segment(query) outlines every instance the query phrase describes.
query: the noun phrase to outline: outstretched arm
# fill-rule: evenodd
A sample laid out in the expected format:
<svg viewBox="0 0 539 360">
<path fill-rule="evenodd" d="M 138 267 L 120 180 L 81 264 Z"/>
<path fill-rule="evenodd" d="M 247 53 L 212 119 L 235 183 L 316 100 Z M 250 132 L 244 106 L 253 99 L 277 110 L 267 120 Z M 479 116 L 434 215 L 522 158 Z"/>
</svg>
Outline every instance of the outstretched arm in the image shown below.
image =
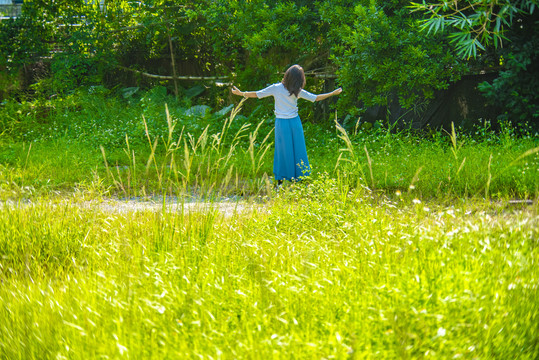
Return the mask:
<svg viewBox="0 0 539 360">
<path fill-rule="evenodd" d="M 342 92 L 342 88 L 339 88 L 329 93 L 321 94 L 317 95 L 315 101 L 320 101 L 335 95 L 338 95 Z"/>
<path fill-rule="evenodd" d="M 233 86 L 232 91 L 233 94 L 235 95 L 242 96 L 248 98 L 257 98 L 256 92 L 252 91 L 248 92 L 243 92 L 239 90 L 236 86 Z"/>
</svg>

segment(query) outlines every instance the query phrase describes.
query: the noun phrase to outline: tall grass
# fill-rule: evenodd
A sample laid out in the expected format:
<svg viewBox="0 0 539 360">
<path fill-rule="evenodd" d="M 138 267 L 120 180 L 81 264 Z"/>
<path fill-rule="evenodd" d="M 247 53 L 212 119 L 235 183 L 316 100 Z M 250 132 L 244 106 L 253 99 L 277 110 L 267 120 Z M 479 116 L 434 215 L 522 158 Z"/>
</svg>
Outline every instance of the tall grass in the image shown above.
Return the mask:
<svg viewBox="0 0 539 360">
<path fill-rule="evenodd" d="M 250 131 L 251 123 L 244 123 L 234 134 L 230 134 L 232 125 L 245 100 L 242 100 L 224 121 L 220 133 L 209 134 L 209 124 L 198 137 L 186 131 L 184 126 L 176 139 L 175 130 L 177 124 L 171 117 L 167 106 L 166 108 L 167 136 L 151 139 L 146 122 L 143 118 L 149 153 L 147 159 L 138 160 L 146 164 L 143 170 L 137 160 L 136 152 L 130 148 L 128 136 L 124 152 L 128 160 L 123 172 L 116 167 L 114 172 L 107 160 L 105 149 L 101 147 L 107 174 L 118 191 L 125 196 L 148 196 L 147 189 L 156 189 L 163 193 L 173 195 L 183 195 L 187 194 L 210 195 L 216 193 L 219 197 L 238 192 L 256 194 L 266 187 L 269 179 L 266 173 L 260 178 L 262 166 L 267 159 L 267 154 L 272 144 L 270 140 L 271 131 L 260 141 L 258 139 L 260 128 L 264 121 L 259 122 L 254 131 Z M 249 161 L 249 165 L 239 164 L 234 158 L 238 156 Z M 248 138 L 248 144 L 246 149 L 241 146 L 243 138 Z M 155 183 L 151 184 L 151 179 L 156 179 Z M 140 179 L 142 173 L 144 181 Z"/>
<path fill-rule="evenodd" d="M 210 358 L 459 358 L 538 358 L 537 335 L 539 316 L 537 271 L 539 224 L 537 205 L 525 211 L 466 202 L 450 207 L 411 201 L 414 195 L 404 194 L 396 202 L 364 188 L 345 192 L 339 180 L 325 175 L 306 186 L 286 187 L 262 208 L 225 217 L 216 210 L 191 211 L 186 208 L 149 212 L 105 212 L 98 207 L 85 209 L 70 203 L 3 206 L 0 210 L 0 282 L 0 358 L 8 358 Z"/>
<path fill-rule="evenodd" d="M 474 138 L 461 133 L 461 141 L 454 125 L 451 132 L 445 138 L 438 134 L 436 138 L 431 140 L 424 139 L 412 133 L 402 133 L 392 136 L 360 133 L 352 136 L 337 122 L 338 137 L 345 147 L 339 149 L 339 155 L 336 161 L 335 171 L 340 171 L 349 182 L 382 190 L 389 194 L 395 191 L 415 190 L 418 196 L 454 199 L 460 197 L 499 198 L 536 198 L 539 193 L 539 137 L 535 136 L 492 141 Z M 494 137 L 505 138 L 504 134 L 490 135 Z"/>
<path fill-rule="evenodd" d="M 53 193 L 77 191 L 94 196 L 103 194 L 127 197 L 143 197 L 157 194 L 202 196 L 212 194 L 219 196 L 271 194 L 273 124 L 258 111 L 245 118 L 241 113 L 241 104 L 235 108 L 228 106 L 214 113 L 202 106 L 185 108 L 167 98 L 160 98 L 150 94 L 127 104 L 93 94 L 78 101 L 72 100 L 51 104 L 48 119 L 39 118 L 35 108 L 33 118 L 14 123 L 20 127 L 0 137 L 0 198 L 25 198 Z M 430 138 L 407 130 L 392 133 L 389 129 L 362 131 L 357 123 L 350 133 L 337 122 L 333 127 L 308 123 L 304 126 L 313 179 L 327 172 L 346 181 L 353 187 L 367 186 L 371 189 L 388 194 L 412 190 L 421 198 L 446 198 L 450 201 L 459 197 L 498 198 L 536 198 L 539 192 L 539 136 L 530 132 L 518 138 L 508 124 L 498 135 L 484 127 L 471 136 L 454 127 L 450 133 L 436 132 Z M 6 107 L 1 110 L 11 117 L 17 108 Z"/>
</svg>

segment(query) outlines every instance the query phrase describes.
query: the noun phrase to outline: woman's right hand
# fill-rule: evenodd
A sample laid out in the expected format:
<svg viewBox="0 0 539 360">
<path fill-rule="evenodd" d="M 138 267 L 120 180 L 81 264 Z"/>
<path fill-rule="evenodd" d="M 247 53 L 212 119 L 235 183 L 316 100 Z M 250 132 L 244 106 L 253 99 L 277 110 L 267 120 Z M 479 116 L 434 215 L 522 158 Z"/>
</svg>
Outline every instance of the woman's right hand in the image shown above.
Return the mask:
<svg viewBox="0 0 539 360">
<path fill-rule="evenodd" d="M 234 95 L 243 96 L 243 93 L 235 86 L 233 86 L 232 90 L 231 90 Z"/>
</svg>

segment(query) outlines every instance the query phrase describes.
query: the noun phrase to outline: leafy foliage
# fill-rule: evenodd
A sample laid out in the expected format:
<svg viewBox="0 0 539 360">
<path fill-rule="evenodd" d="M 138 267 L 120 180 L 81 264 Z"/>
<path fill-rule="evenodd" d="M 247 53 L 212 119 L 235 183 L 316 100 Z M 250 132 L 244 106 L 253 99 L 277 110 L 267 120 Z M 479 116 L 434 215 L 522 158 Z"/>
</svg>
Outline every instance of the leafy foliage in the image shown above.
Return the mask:
<svg viewBox="0 0 539 360">
<path fill-rule="evenodd" d="M 430 17 L 423 21 L 422 28 L 434 33 L 443 32 L 446 28 L 450 28 L 450 37 L 455 45 L 459 55 L 466 58 L 478 56 L 478 50 L 484 50 L 490 46 L 501 47 L 503 41 L 507 39 L 506 34 L 507 28 L 511 28 L 515 20 L 519 18 L 524 14 L 533 14 L 537 4 L 536 0 L 505 0 L 501 1 L 495 0 L 468 0 L 433 2 L 424 1 L 420 3 L 412 3 L 411 8 L 415 11 L 421 11 Z"/>
<path fill-rule="evenodd" d="M 532 0 L 477 1 L 468 0 L 466 1 L 451 1 L 414 3 L 411 8 L 415 11 L 421 11 L 430 17 L 423 20 L 422 28 L 427 30 L 429 34 L 444 33 L 450 38 L 459 56 L 469 59 L 477 58 L 481 61 L 481 53 L 486 63 L 499 68 L 499 77 L 490 83 L 485 82 L 479 87 L 494 106 L 501 107 L 503 114 L 502 119 L 518 122 L 532 122 L 539 125 L 539 99 L 537 93 L 539 69 L 538 64 L 538 13 L 536 9 L 537 2 Z"/>
<path fill-rule="evenodd" d="M 386 105 L 396 95 L 400 104 L 408 108 L 413 108 L 425 99 L 432 98 L 433 91 L 447 87 L 449 79 L 458 79 L 463 69 L 458 65 L 458 61 L 449 53 L 443 42 L 436 38 L 426 38 L 416 29 L 414 19 L 407 14 L 387 15 L 395 10 L 387 3 L 384 8 L 372 2 L 366 5 L 357 5 L 349 16 L 352 18 L 351 26 L 341 33 L 341 44 L 334 48 L 333 58 L 339 66 L 338 72 L 340 81 L 347 90 L 343 94 L 343 107 L 357 106 L 361 106 Z M 355 113 L 359 113 L 361 108 L 356 108 Z"/>
<path fill-rule="evenodd" d="M 444 89 L 479 64 L 489 67 L 498 62 L 496 55 L 488 53 L 476 63 L 460 59 L 452 44 L 471 46 L 470 56 L 480 45 L 487 50 L 490 43 L 499 44 L 498 37 L 512 38 L 510 32 L 526 12 L 532 13 L 535 7 L 531 1 L 505 1 L 495 7 L 493 2 L 466 1 L 414 4 L 411 14 L 408 1 L 353 0 L 289 1 L 254 0 L 250 1 L 220 0 L 189 1 L 185 0 L 147 1 L 125 0 L 101 3 L 96 1 L 50 2 L 41 1 L 25 2 L 22 16 L 16 20 L 1 22 L 2 35 L 0 62 L 10 74 L 31 66 L 38 59 L 45 61 L 50 69 L 49 75 L 30 79 L 31 89 L 39 96 L 47 97 L 69 93 L 80 86 L 135 87 L 146 89 L 165 85 L 180 98 L 196 98 L 201 104 L 219 108 L 227 106 L 227 89 L 214 86 L 208 81 L 196 96 L 186 90 L 194 87 L 191 81 L 174 79 L 172 75 L 205 76 L 223 76 L 244 89 L 253 90 L 280 80 L 284 69 L 295 63 L 302 64 L 308 75 L 307 89 L 317 93 L 330 91 L 336 86 L 344 86 L 337 108 L 343 116 L 356 117 L 369 106 L 397 104 L 413 111 L 421 109 L 437 90 Z M 328 118 L 329 103 L 302 110 L 309 118 Z M 420 22 L 425 11 L 432 16 L 422 23 L 429 36 L 424 37 Z M 445 30 L 453 27 L 463 30 L 445 36 Z M 525 113 L 515 108 L 517 118 Z"/>
<path fill-rule="evenodd" d="M 509 37 L 510 45 L 500 50 L 500 58 L 504 68 L 500 73 L 499 77 L 490 83 L 485 82 L 479 86 L 492 105 L 501 107 L 504 112 L 503 119 L 518 123 L 532 122 L 539 126 L 539 94 L 537 90 L 539 86 L 539 28 L 536 22 L 537 16 L 522 17 Z"/>
<path fill-rule="evenodd" d="M 34 5 L 30 2 L 25 2 L 22 7 L 22 11 L 24 15 L 15 19 L 10 19 L 0 22 L 2 40 L 0 44 L 2 48 L 0 59 L 3 65 L 10 65 L 14 68 L 24 63 L 26 59 L 31 59 L 35 61 L 37 57 L 47 54 L 50 44 L 51 37 L 54 30 L 52 25 L 44 21 L 46 13 Z"/>
<path fill-rule="evenodd" d="M 34 18 L 31 11 L 24 12 L 23 19 L 49 24 L 52 39 L 59 51 L 52 54 L 52 79 L 41 84 L 41 91 L 62 92 L 83 85 L 107 84 L 113 78 L 118 79 L 119 71 L 140 69 L 156 74 L 172 74 L 171 53 L 174 57 L 179 74 L 212 74 L 233 75 L 236 83 L 245 88 L 255 89 L 279 80 L 283 71 L 292 64 L 300 62 L 309 74 L 332 74 L 340 67 L 341 84 L 350 95 L 341 107 L 345 109 L 350 102 L 357 106 L 357 94 L 361 94 L 360 101 L 368 100 L 367 104 L 384 104 L 389 92 L 398 92 L 404 105 L 409 106 L 418 100 L 418 94 L 430 96 L 433 89 L 444 87 L 453 67 L 453 62 L 436 40 L 421 39 L 413 27 L 413 19 L 407 11 L 402 11 L 403 1 L 386 2 L 364 1 L 276 1 L 256 0 L 245 2 L 227 0 L 191 2 L 187 1 L 124 1 L 106 2 L 102 8 L 96 2 L 52 3 L 37 1 L 31 5 L 32 12 L 43 10 L 40 16 Z M 333 86 L 333 80 L 309 81 L 310 91 L 320 92 L 327 86 Z M 412 89 L 410 97 L 404 94 L 405 88 Z"/>
</svg>

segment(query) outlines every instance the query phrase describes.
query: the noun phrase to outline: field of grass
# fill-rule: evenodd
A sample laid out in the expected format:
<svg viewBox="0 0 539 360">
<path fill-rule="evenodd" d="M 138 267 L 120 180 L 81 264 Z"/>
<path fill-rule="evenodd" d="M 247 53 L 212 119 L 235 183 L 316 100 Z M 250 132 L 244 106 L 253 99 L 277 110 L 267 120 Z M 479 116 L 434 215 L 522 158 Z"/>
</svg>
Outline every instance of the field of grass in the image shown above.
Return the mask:
<svg viewBox="0 0 539 360">
<path fill-rule="evenodd" d="M 277 189 L 271 184 L 272 124 L 259 109 L 250 110 L 249 117 L 227 106 L 220 113 L 201 107 L 188 107 L 150 93 L 138 100 L 121 100 L 95 94 L 43 104 L 3 104 L 3 129 L 0 146 L 0 359 L 172 358 L 325 359 L 397 358 L 532 359 L 539 358 L 539 204 L 539 141 L 536 134 L 517 134 L 508 126 L 499 134 L 480 128 L 477 134 L 436 133 L 428 137 L 410 132 L 369 131 L 305 123 L 308 152 L 314 168 L 313 178 Z M 106 199 L 157 199 L 163 206 L 146 210 L 114 211 L 99 204 Z M 200 199 L 217 203 L 233 195 L 239 201 L 236 213 L 225 213 L 210 205 L 196 209 L 182 204 Z"/>
<path fill-rule="evenodd" d="M 539 220 L 536 205 L 525 209 L 465 202 L 445 208 L 432 203 L 420 203 L 406 194 L 396 202 L 359 189 L 346 193 L 334 179 L 324 179 L 305 186 L 287 188 L 259 207 L 227 217 L 215 210 L 117 213 L 79 207 L 76 202 L 5 205 L 0 212 L 0 250 L 2 254 L 0 301 L 0 353 L 2 358 L 243 358 L 456 358 L 536 359 L 539 355 L 539 306 L 538 302 Z"/>
<path fill-rule="evenodd" d="M 104 90 L 91 90 L 62 99 L 30 103 L 6 102 L 0 109 L 0 168 L 0 199 L 21 198 L 77 191 L 92 195 L 146 196 L 150 194 L 204 194 L 209 193 L 251 195 L 264 195 L 272 175 L 273 143 L 273 122 L 263 105 L 253 108 L 258 103 L 254 100 L 247 103 L 249 112 L 225 104 L 220 111 L 213 111 L 206 106 L 186 104 L 169 97 L 157 88 L 137 98 L 124 99 L 112 96 Z M 539 194 L 539 134 L 529 129 L 514 129 L 508 124 L 499 132 L 490 131 L 488 123 L 478 124 L 475 134 L 465 133 L 458 128 L 451 132 L 438 131 L 428 136 L 410 131 L 397 132 L 382 128 L 364 131 L 354 123 L 343 128 L 331 120 L 324 124 L 314 124 L 304 121 L 307 145 L 314 178 L 326 173 L 333 177 L 343 177 L 354 187 L 361 185 L 390 194 L 396 191 L 405 191 L 413 184 L 418 195 L 427 198 L 537 198 Z"/>
</svg>

